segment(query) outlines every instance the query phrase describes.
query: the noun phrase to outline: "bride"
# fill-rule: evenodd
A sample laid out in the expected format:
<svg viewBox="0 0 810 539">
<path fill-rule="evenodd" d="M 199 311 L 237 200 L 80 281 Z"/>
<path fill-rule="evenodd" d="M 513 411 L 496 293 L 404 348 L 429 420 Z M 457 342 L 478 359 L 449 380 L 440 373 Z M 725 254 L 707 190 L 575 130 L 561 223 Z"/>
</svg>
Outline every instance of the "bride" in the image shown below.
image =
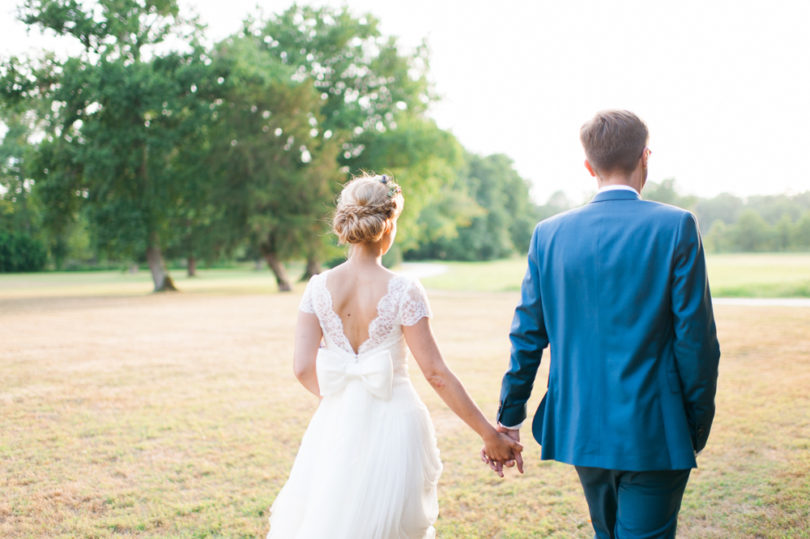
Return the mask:
<svg viewBox="0 0 810 539">
<path fill-rule="evenodd" d="M 523 447 L 491 426 L 443 360 L 428 323 L 431 312 L 424 289 L 418 281 L 390 272 L 381 265 L 381 258 L 394 242 L 397 221 L 404 203 L 400 187 L 386 176 L 362 176 L 349 182 L 341 193 L 332 227 L 342 243 L 351 245 L 348 261 L 311 279 L 301 301 L 295 338 L 294 365 L 295 376 L 311 392 L 322 399 L 305 433 L 289 478 L 272 505 L 268 538 L 290 539 L 295 538 L 420 538 L 436 536 L 433 525 L 438 513 L 436 487 L 441 468 L 434 430 L 427 411 L 411 384 L 407 373 L 406 342 L 424 376 L 446 404 L 484 440 L 486 455 L 494 461 L 507 461 L 519 454 Z"/>
</svg>

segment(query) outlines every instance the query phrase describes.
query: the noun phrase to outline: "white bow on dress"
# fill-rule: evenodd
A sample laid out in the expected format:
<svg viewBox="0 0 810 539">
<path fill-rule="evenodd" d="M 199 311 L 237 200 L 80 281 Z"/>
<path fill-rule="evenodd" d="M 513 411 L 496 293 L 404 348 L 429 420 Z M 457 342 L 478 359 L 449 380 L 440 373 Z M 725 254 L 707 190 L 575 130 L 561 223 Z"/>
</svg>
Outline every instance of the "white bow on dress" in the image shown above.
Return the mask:
<svg viewBox="0 0 810 539">
<path fill-rule="evenodd" d="M 387 400 L 391 398 L 393 379 L 393 365 L 390 351 L 384 350 L 364 353 L 357 356 L 341 350 L 320 348 L 316 360 L 316 372 L 320 388 L 321 395 L 325 397 L 340 392 L 352 380 L 360 380 L 369 392 L 376 397 L 383 400 Z"/>
</svg>

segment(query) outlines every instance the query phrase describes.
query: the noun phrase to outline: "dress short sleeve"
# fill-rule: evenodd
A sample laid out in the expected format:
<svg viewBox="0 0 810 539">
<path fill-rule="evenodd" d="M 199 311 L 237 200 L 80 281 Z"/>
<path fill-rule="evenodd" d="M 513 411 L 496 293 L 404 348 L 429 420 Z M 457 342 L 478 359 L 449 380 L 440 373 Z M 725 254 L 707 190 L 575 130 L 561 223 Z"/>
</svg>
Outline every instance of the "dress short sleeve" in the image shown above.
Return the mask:
<svg viewBox="0 0 810 539">
<path fill-rule="evenodd" d="M 406 326 L 411 326 L 417 323 L 423 318 L 433 316 L 425 290 L 419 281 L 413 279 L 405 289 L 400 304 L 400 324 Z"/>
<path fill-rule="evenodd" d="M 299 306 L 299 311 L 307 313 L 314 314 L 315 311 L 312 299 L 312 295 L 313 283 L 317 276 L 316 275 L 309 279 L 307 284 Z"/>
</svg>

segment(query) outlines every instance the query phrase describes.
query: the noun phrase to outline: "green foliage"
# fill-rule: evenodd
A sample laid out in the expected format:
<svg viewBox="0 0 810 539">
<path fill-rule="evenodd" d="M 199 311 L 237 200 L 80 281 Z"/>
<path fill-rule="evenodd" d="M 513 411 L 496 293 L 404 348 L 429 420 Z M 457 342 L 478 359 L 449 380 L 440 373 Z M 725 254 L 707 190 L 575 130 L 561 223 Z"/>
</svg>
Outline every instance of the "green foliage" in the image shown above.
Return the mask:
<svg viewBox="0 0 810 539">
<path fill-rule="evenodd" d="M 454 188 L 441 197 L 435 206 L 429 207 L 424 226 L 435 226 L 433 236 L 428 235 L 426 240 L 407 254 L 411 258 L 430 258 L 456 260 L 489 260 L 504 257 L 527 248 L 533 228 L 540 216 L 540 210 L 531 202 L 528 183 L 514 170 L 512 161 L 506 156 L 499 154 L 483 157 L 468 153 L 465 157 L 465 166 Z M 467 218 L 456 224 L 455 230 L 441 226 L 441 221 L 437 216 L 449 216 Z M 474 202 L 475 206 L 471 205 L 468 200 Z"/>
<path fill-rule="evenodd" d="M 104 56 L 115 55 L 121 58 L 139 59 L 144 47 L 161 43 L 173 32 L 178 21 L 178 6 L 176 0 L 95 0 L 92 6 L 76 0 L 24 0 L 20 10 L 20 19 L 28 25 L 36 25 L 44 29 L 50 29 L 58 35 L 72 36 L 80 42 L 86 51 Z"/>
<path fill-rule="evenodd" d="M 285 259 L 305 255 L 313 237 L 324 232 L 324 217 L 328 212 L 333 186 L 339 177 L 336 159 L 338 143 L 337 139 L 318 136 L 320 98 L 309 80 L 298 82 L 293 80 L 294 69 L 284 64 L 252 37 L 229 39 L 219 45 L 215 54 L 215 68 L 220 72 L 223 99 L 216 106 L 216 114 L 211 129 L 209 157 L 206 161 L 218 181 L 214 191 L 216 199 L 226 203 L 223 216 L 227 227 L 247 238 L 256 251 Z"/>
<path fill-rule="evenodd" d="M 690 195 L 681 195 L 676 189 L 675 178 L 665 179 L 659 183 L 653 182 L 648 182 L 643 189 L 643 193 L 644 199 L 660 202 L 668 204 L 686 209 L 693 208 L 698 199 L 697 197 Z"/>
<path fill-rule="evenodd" d="M 546 203 L 538 207 L 538 220 L 542 220 L 562 212 L 569 210 L 575 206 L 563 191 L 558 190 L 550 195 Z"/>
<path fill-rule="evenodd" d="M 45 265 L 47 257 L 46 251 L 41 242 L 26 235 L 4 232 L 0 231 L 0 273 L 5 272 L 24 272 L 39 271 L 43 269 Z"/>
<path fill-rule="evenodd" d="M 188 186 L 172 173 L 179 142 L 200 129 L 208 109 L 200 106 L 194 94 L 208 63 L 193 36 L 185 35 L 190 42 L 190 52 L 156 54 L 151 47 L 164 42 L 169 35 L 182 36 L 184 31 L 175 0 L 101 0 L 92 6 L 70 0 L 28 0 L 21 8 L 22 21 L 78 40 L 84 47 L 83 54 L 61 61 L 50 55 L 24 69 L 9 61 L 4 78 L 4 95 L 37 111 L 45 134 L 31 169 L 46 210 L 43 220 L 56 239 L 55 245 L 65 245 L 64 231 L 75 221 L 81 208 L 91 225 L 96 246 L 101 251 L 120 258 L 139 258 L 147 254 L 153 269 L 156 289 L 173 288 L 163 269 L 161 250 L 172 236 L 171 226 L 177 219 L 175 211 Z"/>
<path fill-rule="evenodd" d="M 415 116 L 422 115 L 430 98 L 426 76 L 427 64 L 427 52 L 425 47 L 418 48 L 413 54 L 402 54 L 395 39 L 381 36 L 377 19 L 368 14 L 359 18 L 352 15 L 345 6 L 340 9 L 294 5 L 283 13 L 264 22 L 259 30 L 253 30 L 267 49 L 284 64 L 293 67 L 298 77 L 310 79 L 321 98 L 322 128 L 337 133 L 347 133 L 353 137 L 370 130 L 382 131 L 395 125 L 400 111 L 406 111 Z M 347 160 L 359 151 L 356 146 L 349 143 L 345 148 L 348 153 Z"/>
<path fill-rule="evenodd" d="M 707 199 L 700 199 L 694 196 L 679 194 L 673 179 L 668 179 L 660 183 L 648 182 L 643 191 L 644 198 L 671 204 L 693 211 L 697 216 L 707 249 L 713 252 L 778 252 L 805 251 L 810 249 L 810 191 L 794 195 L 787 194 L 754 196 L 745 199 L 726 193 Z"/>
<path fill-rule="evenodd" d="M 740 251 L 747 252 L 759 252 L 767 250 L 770 243 L 771 230 L 766 221 L 757 213 L 750 209 L 746 209 L 740 215 L 734 226 L 730 232 L 730 240 Z"/>
<path fill-rule="evenodd" d="M 304 247 L 308 259 L 335 251 L 323 239 L 332 204 L 341 184 L 334 180 L 364 171 L 392 174 L 406 191 L 408 210 L 400 221 L 401 237 L 407 244 L 419 241 L 416 221 L 431 196 L 452 180 L 454 167 L 460 155 L 460 147 L 452 135 L 437 128 L 434 122 L 425 118 L 426 107 L 432 98 L 427 80 L 427 50 L 423 46 L 410 53 L 402 52 L 396 40 L 382 36 L 376 19 L 370 15 L 355 17 L 345 8 L 294 6 L 282 13 L 259 24 L 247 24 L 246 33 L 254 37 L 264 52 L 287 68 L 293 81 L 307 82 L 317 97 L 312 109 L 310 146 L 320 145 L 321 158 L 317 159 L 312 147 L 307 147 L 313 159 L 306 185 L 317 183 L 313 175 L 318 160 L 325 186 L 315 190 L 322 195 L 307 215 L 315 217 L 316 226 L 310 228 Z M 332 152 L 333 161 L 329 170 L 327 151 Z"/>
<path fill-rule="evenodd" d="M 745 204 L 741 198 L 727 193 L 722 193 L 710 199 L 701 199 L 695 204 L 694 208 L 688 207 L 686 208 L 694 211 L 698 218 L 702 233 L 707 233 L 716 222 L 722 222 L 728 225 L 734 223 L 739 216 Z"/>
<path fill-rule="evenodd" d="M 807 210 L 795 224 L 791 236 L 793 246 L 799 250 L 810 251 L 810 210 Z"/>
<path fill-rule="evenodd" d="M 456 226 L 466 220 L 471 211 L 475 211 L 475 204 L 467 195 L 455 196 L 452 186 L 458 182 L 459 169 L 463 166 L 462 148 L 453 135 L 438 128 L 432 120 L 403 116 L 392 130 L 364 132 L 354 140 L 364 149 L 359 155 L 351 160 L 353 172 L 365 171 L 391 174 L 402 187 L 405 200 L 405 209 L 398 223 L 398 241 L 403 250 L 413 249 L 421 243 L 435 237 L 437 233 L 454 234 Z"/>
<path fill-rule="evenodd" d="M 782 215 L 777 222 L 771 224 L 753 207 L 746 206 L 740 213 L 738 218 L 730 225 L 721 220 L 716 220 L 705 236 L 706 245 L 713 252 L 790 252 L 800 251 L 805 252 L 810 250 L 810 209 L 806 210 L 795 220 L 791 219 L 789 211 Z"/>
</svg>

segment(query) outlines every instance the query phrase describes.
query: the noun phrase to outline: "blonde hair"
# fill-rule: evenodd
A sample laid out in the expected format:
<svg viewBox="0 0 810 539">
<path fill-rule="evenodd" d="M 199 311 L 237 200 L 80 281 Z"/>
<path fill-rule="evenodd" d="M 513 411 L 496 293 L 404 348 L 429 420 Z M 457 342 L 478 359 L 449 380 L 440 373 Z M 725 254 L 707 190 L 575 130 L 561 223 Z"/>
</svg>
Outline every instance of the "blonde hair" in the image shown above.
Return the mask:
<svg viewBox="0 0 810 539">
<path fill-rule="evenodd" d="M 333 220 L 333 229 L 341 244 L 374 243 L 380 240 L 401 212 L 404 204 L 400 186 L 389 177 L 384 175 L 364 175 L 353 179 L 345 185 L 338 200 L 337 207 Z"/>
</svg>

